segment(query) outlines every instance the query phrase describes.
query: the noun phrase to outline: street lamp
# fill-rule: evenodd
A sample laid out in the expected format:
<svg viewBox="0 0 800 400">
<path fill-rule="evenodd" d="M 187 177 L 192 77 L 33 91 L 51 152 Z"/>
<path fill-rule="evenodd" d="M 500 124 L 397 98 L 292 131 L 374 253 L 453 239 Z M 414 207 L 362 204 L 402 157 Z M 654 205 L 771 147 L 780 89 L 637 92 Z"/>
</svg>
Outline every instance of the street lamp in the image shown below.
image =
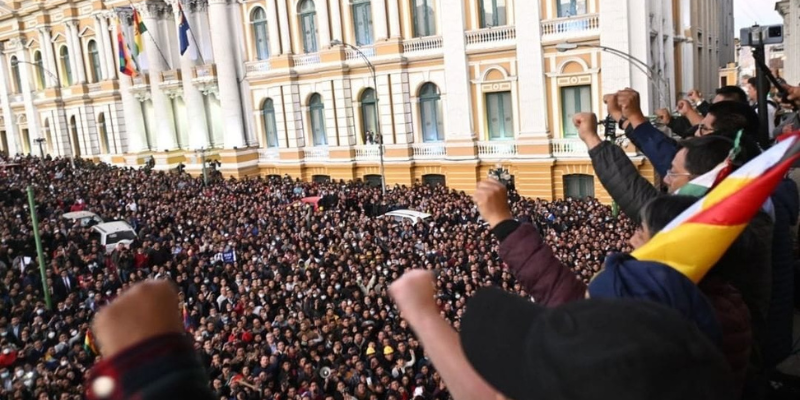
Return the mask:
<svg viewBox="0 0 800 400">
<path fill-rule="evenodd" d="M 555 45 L 556 51 L 563 52 L 581 47 L 596 48 L 624 59 L 632 63 L 652 81 L 657 81 L 656 91 L 659 97 L 665 104 L 665 108 L 670 108 L 671 105 L 669 97 L 670 85 L 664 78 L 657 74 L 655 70 L 642 60 L 620 50 L 605 46 L 581 43 L 582 44 L 565 42 Z M 667 91 L 666 97 L 662 91 L 661 86 L 663 84 Z"/>
<path fill-rule="evenodd" d="M 378 105 L 379 98 L 377 90 L 378 90 L 376 70 L 374 66 L 366 55 L 357 47 L 337 39 L 335 39 L 330 42 L 332 46 L 341 45 L 351 48 L 356 51 L 364 60 L 372 75 L 375 94 L 375 99 L 374 116 L 376 127 L 376 135 L 378 140 L 380 165 L 381 185 L 383 197 L 386 195 L 386 186 L 384 160 L 384 142 L 379 121 Z"/>
<path fill-rule="evenodd" d="M 45 141 L 45 139 L 40 137 L 33 140 L 39 145 L 37 146 L 39 146 L 41 158 L 44 159 L 43 145 L 42 145 Z"/>
</svg>

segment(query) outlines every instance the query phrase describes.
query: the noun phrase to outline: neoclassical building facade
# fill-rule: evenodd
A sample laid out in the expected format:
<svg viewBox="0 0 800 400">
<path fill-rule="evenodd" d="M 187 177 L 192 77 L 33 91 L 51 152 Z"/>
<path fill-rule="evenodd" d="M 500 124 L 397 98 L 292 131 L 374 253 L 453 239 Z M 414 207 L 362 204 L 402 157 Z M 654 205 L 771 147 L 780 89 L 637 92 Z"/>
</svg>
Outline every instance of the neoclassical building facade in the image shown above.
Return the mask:
<svg viewBox="0 0 800 400">
<path fill-rule="evenodd" d="M 191 174 L 201 172 L 201 148 L 207 158 L 220 159 L 224 175 L 290 175 L 307 179 L 361 179 L 379 183 L 382 158 L 387 184 L 410 184 L 417 181 L 440 182 L 467 192 L 498 163 L 508 168 L 522 194 L 544 198 L 592 195 L 608 200 L 594 176 L 587 153 L 570 122 L 575 112 L 591 111 L 603 116 L 602 93 L 628 86 L 639 88 L 647 111 L 667 105 L 689 90 L 681 78 L 681 25 L 672 19 L 686 1 L 580 0 L 182 0 L 189 48 L 181 55 L 179 1 L 26 0 L 6 2 L 0 9 L 0 147 L 7 152 L 91 158 L 118 165 L 138 166 L 153 158 L 160 170 L 184 163 Z M 134 6 L 147 29 L 142 35 L 143 48 L 136 60 L 140 73 L 132 78 L 120 73 L 119 36 L 132 46 Z M 639 59 L 666 78 L 656 81 L 629 59 L 601 50 L 602 45 Z M 655 178 L 650 165 L 630 147 L 627 151 L 646 177 Z M 383 158 L 378 144 L 379 137 L 384 143 Z M 578 45 L 564 50 L 563 42 Z"/>
</svg>

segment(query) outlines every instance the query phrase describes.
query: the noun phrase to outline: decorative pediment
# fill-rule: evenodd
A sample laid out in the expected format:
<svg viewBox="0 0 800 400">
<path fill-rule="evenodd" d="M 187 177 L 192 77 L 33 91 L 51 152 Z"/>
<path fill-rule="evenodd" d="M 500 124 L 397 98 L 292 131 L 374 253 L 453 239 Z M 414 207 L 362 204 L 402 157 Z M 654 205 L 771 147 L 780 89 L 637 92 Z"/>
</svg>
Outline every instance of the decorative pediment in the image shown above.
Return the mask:
<svg viewBox="0 0 800 400">
<path fill-rule="evenodd" d="M 79 37 L 92 37 L 96 35 L 95 31 L 91 26 L 88 26 L 79 32 Z"/>
<path fill-rule="evenodd" d="M 16 119 L 17 125 L 23 125 L 27 124 L 27 117 L 25 113 L 21 113 L 16 115 Z"/>
<path fill-rule="evenodd" d="M 27 49 L 34 48 L 39 48 L 40 46 L 38 39 L 32 38 L 25 43 L 25 48 L 29 48 Z"/>
<path fill-rule="evenodd" d="M 65 42 L 66 40 L 66 38 L 62 33 L 58 32 L 56 34 L 52 36 L 51 41 L 52 43 Z"/>
</svg>

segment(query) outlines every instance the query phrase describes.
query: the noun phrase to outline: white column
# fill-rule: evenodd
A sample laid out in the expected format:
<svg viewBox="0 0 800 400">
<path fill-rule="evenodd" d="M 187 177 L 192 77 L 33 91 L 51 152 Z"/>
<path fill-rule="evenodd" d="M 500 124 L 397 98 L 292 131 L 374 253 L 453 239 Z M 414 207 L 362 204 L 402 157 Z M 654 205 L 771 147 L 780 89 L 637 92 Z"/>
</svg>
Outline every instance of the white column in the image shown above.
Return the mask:
<svg viewBox="0 0 800 400">
<path fill-rule="evenodd" d="M 33 141 L 38 138 L 42 137 L 39 127 L 39 114 L 37 109 L 33 102 L 33 97 L 31 83 L 31 69 L 36 67 L 30 65 L 30 60 L 28 56 L 28 52 L 24 45 L 24 38 L 15 39 L 17 42 L 17 51 L 16 55 L 19 61 L 18 70 L 20 75 L 21 87 L 24 103 L 25 111 L 27 118 L 27 124 L 28 134 L 31 141 L 31 154 L 36 154 Z"/>
<path fill-rule="evenodd" d="M 50 28 L 48 27 L 43 27 L 39 29 L 41 43 L 40 47 L 43 51 L 43 60 L 44 64 L 43 66 L 46 70 L 44 73 L 46 83 L 46 87 L 57 87 L 57 81 L 55 77 L 50 74 L 57 74 L 53 46 L 51 41 Z"/>
<path fill-rule="evenodd" d="M 401 38 L 400 25 L 400 15 L 399 11 L 398 0 L 387 0 L 388 2 L 389 35 L 390 38 Z"/>
<path fill-rule="evenodd" d="M 8 155 L 14 155 L 19 152 L 22 148 L 18 143 L 19 137 L 15 117 L 10 105 L 9 92 L 13 92 L 9 88 L 11 80 L 8 68 L 8 61 L 5 54 L 2 50 L 2 44 L 0 44 L 0 100 L 2 103 L 2 110 L 5 123 L 4 127 L 8 144 Z"/>
<path fill-rule="evenodd" d="M 387 30 L 386 15 L 386 7 L 385 0 L 373 0 L 371 4 L 373 16 L 374 39 L 375 42 L 386 39 L 388 34 Z"/>
<path fill-rule="evenodd" d="M 539 1 L 520 1 L 515 5 L 516 21 L 524 21 L 516 26 L 517 34 L 517 42 L 521 44 L 527 44 L 524 51 L 517 51 L 518 74 L 519 118 L 520 125 L 519 136 L 546 136 L 548 131 L 547 116 L 546 88 L 543 64 L 544 57 L 541 45 L 540 8 Z"/>
<path fill-rule="evenodd" d="M 148 30 L 143 36 L 144 45 L 149 67 L 150 90 L 154 113 L 154 120 L 155 131 L 153 135 L 157 141 L 155 151 L 173 150 L 177 148 L 177 139 L 175 129 L 172 101 L 159 87 L 162 80 L 161 73 L 169 68 L 156 46 L 155 40 L 159 40 L 163 35 L 159 21 L 166 12 L 166 5 L 155 3 L 141 3 L 140 13 Z"/>
<path fill-rule="evenodd" d="M 281 54 L 292 54 L 291 41 L 290 27 L 289 22 L 289 16 L 286 4 L 286 0 L 276 0 L 277 4 L 278 15 L 280 23 L 280 37 L 281 47 L 282 51 Z"/>
<path fill-rule="evenodd" d="M 342 40 L 343 36 L 342 27 L 342 18 L 341 13 L 340 0 L 330 0 L 331 38 L 336 39 Z"/>
<path fill-rule="evenodd" d="M 108 18 L 111 15 L 107 12 L 100 15 L 101 31 L 98 33 L 101 38 L 102 43 L 101 54 L 101 58 L 106 62 L 108 74 L 105 78 L 111 80 L 116 78 L 118 69 L 116 65 L 114 47 L 109 36 L 110 27 Z"/>
<path fill-rule="evenodd" d="M 74 67 L 73 70 L 73 77 L 80 83 L 86 83 L 86 79 L 85 64 L 83 54 L 82 43 L 79 37 L 77 22 L 70 22 L 68 26 L 70 31 L 70 35 L 72 39 L 72 44 L 70 48 L 70 59 Z"/>
<path fill-rule="evenodd" d="M 452 8 L 440 14 L 442 23 L 442 36 L 444 44 L 444 57 L 446 94 L 444 99 L 445 119 L 445 131 L 446 139 L 468 139 L 474 137 L 472 121 L 472 111 L 470 84 L 468 73 L 466 55 L 464 12 L 464 3 L 459 1 L 454 3 Z"/>
<path fill-rule="evenodd" d="M 147 149 L 147 142 L 141 103 L 130 91 L 131 83 L 131 78 L 121 73 L 118 78 L 119 86 L 119 90 L 122 101 L 122 107 L 124 119 L 124 130 L 127 146 L 122 148 L 125 153 L 136 153 Z M 117 25 L 113 24 L 112 31 L 115 38 L 117 35 Z M 114 68 L 119 69 L 118 61 Z M 115 45 L 113 51 L 119 51 Z"/>
<path fill-rule="evenodd" d="M 189 137 L 188 138 L 188 145 L 189 149 L 209 148 L 208 137 L 209 139 L 207 120 L 203 95 L 197 87 L 192 82 L 194 68 L 197 63 L 193 59 L 191 50 L 189 50 L 182 56 L 180 56 L 180 67 L 182 74 L 183 99 L 187 116 Z M 172 3 L 176 26 L 180 24 L 180 15 L 178 11 L 178 2 Z M 190 19 L 190 13 L 195 13 L 190 9 L 183 9 L 187 19 Z"/>
<path fill-rule="evenodd" d="M 280 36 L 278 16 L 274 0 L 266 0 L 267 14 L 269 35 L 270 53 L 270 57 L 276 56 L 281 54 L 281 40 Z"/>
<path fill-rule="evenodd" d="M 319 43 L 318 50 L 329 48 L 331 39 L 329 21 L 329 8 L 326 0 L 317 0 L 315 3 L 316 16 L 319 39 Z"/>
<path fill-rule="evenodd" d="M 209 8 L 210 24 L 212 44 L 217 68 L 218 78 L 219 96 L 222 109 L 221 113 L 225 128 L 224 137 L 226 148 L 243 147 L 245 143 L 240 91 L 236 67 L 235 49 L 230 40 L 233 35 L 231 27 L 228 0 L 209 0 Z"/>
<path fill-rule="evenodd" d="M 103 31 L 101 19 L 102 19 L 100 14 L 93 15 L 96 35 L 95 36 L 95 40 L 98 52 L 101 74 L 101 76 L 97 77 L 97 82 L 107 79 L 111 78 L 106 60 L 105 42 L 102 35 Z"/>
</svg>

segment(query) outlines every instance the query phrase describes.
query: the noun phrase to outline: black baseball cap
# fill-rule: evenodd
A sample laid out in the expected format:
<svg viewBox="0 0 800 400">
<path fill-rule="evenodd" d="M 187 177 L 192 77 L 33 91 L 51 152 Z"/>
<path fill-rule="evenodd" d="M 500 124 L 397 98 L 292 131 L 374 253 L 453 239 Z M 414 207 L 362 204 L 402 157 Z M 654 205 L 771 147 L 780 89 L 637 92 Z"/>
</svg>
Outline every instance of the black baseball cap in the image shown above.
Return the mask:
<svg viewBox="0 0 800 400">
<path fill-rule="evenodd" d="M 505 396 L 513 400 L 536 399 L 656 399 L 735 399 L 735 387 L 731 370 L 719 349 L 698 328 L 675 311 L 652 301 L 621 299 L 591 299 L 572 302 L 553 308 L 547 308 L 497 288 L 480 289 L 467 304 L 467 309 L 462 319 L 460 336 L 463 349 L 470 363 L 485 380 Z"/>
</svg>

